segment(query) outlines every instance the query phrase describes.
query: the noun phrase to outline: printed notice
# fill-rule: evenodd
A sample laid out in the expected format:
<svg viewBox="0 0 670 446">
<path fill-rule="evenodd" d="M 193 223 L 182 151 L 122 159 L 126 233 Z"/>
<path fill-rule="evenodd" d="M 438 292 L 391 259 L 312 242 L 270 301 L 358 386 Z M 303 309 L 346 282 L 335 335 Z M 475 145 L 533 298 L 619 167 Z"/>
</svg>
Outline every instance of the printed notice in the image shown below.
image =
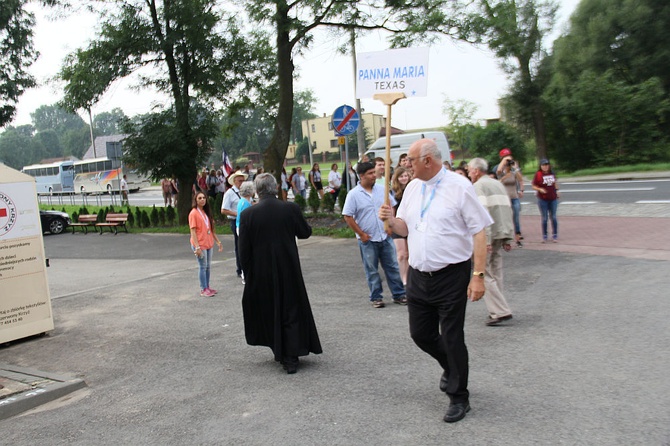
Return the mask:
<svg viewBox="0 0 670 446">
<path fill-rule="evenodd" d="M 6 342 L 45 332 L 53 329 L 53 319 L 46 272 L 44 248 L 37 204 L 34 178 L 23 174 L 0 164 L 0 343 Z"/>
<path fill-rule="evenodd" d="M 39 238 L 35 238 L 8 240 L 10 241 L 0 241 L 0 283 L 4 280 L 32 274 L 42 274 L 44 267 L 44 260 L 42 257 L 42 250 Z"/>
</svg>

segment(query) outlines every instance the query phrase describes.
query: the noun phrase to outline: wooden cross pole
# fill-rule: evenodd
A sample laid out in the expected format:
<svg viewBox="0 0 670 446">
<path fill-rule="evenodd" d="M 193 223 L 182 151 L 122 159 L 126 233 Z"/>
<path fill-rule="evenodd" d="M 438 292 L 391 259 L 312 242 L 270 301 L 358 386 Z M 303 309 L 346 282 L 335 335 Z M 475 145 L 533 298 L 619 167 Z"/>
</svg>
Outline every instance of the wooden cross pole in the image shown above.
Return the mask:
<svg viewBox="0 0 670 446">
<path fill-rule="evenodd" d="M 384 203 L 388 205 L 390 204 L 389 196 L 390 190 L 390 183 L 391 161 L 390 155 L 391 135 L 391 124 L 392 106 L 396 104 L 400 100 L 406 98 L 405 94 L 401 92 L 397 93 L 381 93 L 373 95 L 373 99 L 379 100 L 387 106 L 386 135 L 385 167 L 385 196 Z M 385 224 L 385 228 L 388 229 L 388 220 Z"/>
</svg>

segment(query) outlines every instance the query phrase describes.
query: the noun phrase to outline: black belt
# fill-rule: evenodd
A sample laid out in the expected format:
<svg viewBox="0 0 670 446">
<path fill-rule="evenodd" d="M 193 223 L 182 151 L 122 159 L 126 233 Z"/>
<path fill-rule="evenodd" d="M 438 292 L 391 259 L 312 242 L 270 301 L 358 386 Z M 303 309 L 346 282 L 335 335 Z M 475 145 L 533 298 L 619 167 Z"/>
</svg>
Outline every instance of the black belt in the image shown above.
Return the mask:
<svg viewBox="0 0 670 446">
<path fill-rule="evenodd" d="M 425 272 L 417 270 L 416 271 L 423 277 L 431 277 L 431 278 L 442 274 L 446 272 L 450 265 L 448 265 L 448 266 L 436 271 L 429 272 Z"/>
<path fill-rule="evenodd" d="M 465 260 L 467 261 L 447 265 L 447 266 L 443 268 L 436 271 L 428 272 L 421 271 L 417 270 L 415 270 L 420 276 L 430 278 L 434 277 L 439 276 L 447 272 L 448 269 L 461 265 L 464 263 L 469 262 L 469 260 Z"/>
</svg>

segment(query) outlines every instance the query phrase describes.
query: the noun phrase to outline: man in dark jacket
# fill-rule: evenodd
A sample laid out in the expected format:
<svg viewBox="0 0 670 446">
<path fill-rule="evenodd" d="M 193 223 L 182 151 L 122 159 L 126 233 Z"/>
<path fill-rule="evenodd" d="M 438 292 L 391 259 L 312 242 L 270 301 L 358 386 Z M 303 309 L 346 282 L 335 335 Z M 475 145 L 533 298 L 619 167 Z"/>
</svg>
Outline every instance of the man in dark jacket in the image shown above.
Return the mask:
<svg viewBox="0 0 670 446">
<path fill-rule="evenodd" d="M 260 202 L 240 214 L 239 254 L 246 281 L 242 302 L 247 344 L 267 346 L 271 348 L 277 361 L 281 362 L 288 374 L 297 372 L 298 357 L 311 353 L 320 354 L 322 350 L 303 279 L 295 238 L 306 239 L 312 234 L 311 228 L 304 218 L 297 204 L 280 201 L 276 196 L 277 188 L 277 181 L 269 172 L 258 176 L 254 181 Z"/>
</svg>

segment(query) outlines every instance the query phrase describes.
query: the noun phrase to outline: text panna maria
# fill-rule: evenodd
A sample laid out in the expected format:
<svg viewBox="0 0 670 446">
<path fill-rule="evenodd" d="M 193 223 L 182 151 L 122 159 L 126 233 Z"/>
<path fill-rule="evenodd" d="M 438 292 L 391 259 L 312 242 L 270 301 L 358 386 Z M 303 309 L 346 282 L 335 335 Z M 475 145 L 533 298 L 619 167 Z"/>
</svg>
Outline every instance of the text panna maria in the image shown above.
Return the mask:
<svg viewBox="0 0 670 446">
<path fill-rule="evenodd" d="M 422 65 L 416 66 L 405 66 L 390 68 L 360 69 L 358 72 L 358 81 L 380 81 L 374 83 L 383 89 L 398 88 L 405 88 L 405 80 L 412 79 L 421 78 L 426 76 L 426 68 Z"/>
</svg>

